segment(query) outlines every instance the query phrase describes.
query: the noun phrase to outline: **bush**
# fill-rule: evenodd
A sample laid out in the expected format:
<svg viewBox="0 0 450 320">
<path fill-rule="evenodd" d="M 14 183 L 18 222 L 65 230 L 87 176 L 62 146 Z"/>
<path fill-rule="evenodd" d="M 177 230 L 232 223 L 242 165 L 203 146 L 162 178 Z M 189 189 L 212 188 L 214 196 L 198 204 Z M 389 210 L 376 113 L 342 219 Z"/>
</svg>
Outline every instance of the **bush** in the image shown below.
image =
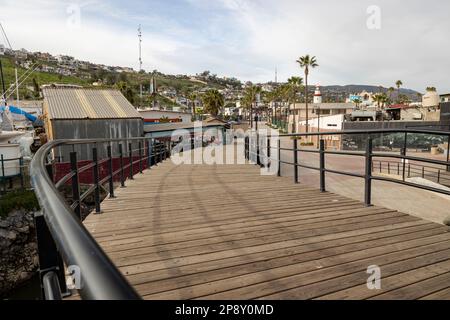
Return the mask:
<svg viewBox="0 0 450 320">
<path fill-rule="evenodd" d="M 24 209 L 24 210 L 33 211 L 39 209 L 39 204 L 35 195 L 33 191 L 17 191 L 5 195 L 0 198 L 0 217 L 6 217 L 10 213 L 15 210 Z"/>
</svg>

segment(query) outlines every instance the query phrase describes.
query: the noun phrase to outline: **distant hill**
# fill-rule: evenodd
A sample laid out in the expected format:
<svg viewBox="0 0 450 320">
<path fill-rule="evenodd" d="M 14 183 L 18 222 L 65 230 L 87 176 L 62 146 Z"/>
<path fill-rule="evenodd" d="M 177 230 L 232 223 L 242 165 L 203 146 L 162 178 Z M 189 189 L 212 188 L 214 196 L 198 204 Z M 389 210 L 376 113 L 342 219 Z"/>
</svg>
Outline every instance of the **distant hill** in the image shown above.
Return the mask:
<svg viewBox="0 0 450 320">
<path fill-rule="evenodd" d="M 380 87 L 371 85 L 343 85 L 345 86 L 337 85 L 330 86 L 325 86 L 321 87 L 323 93 L 337 93 L 344 94 L 347 96 L 351 94 L 355 94 L 360 93 L 364 91 L 375 93 L 380 92 Z M 418 98 L 418 92 L 410 89 L 402 88 L 400 90 L 400 94 L 407 95 L 411 100 L 416 101 Z M 392 95 L 393 99 L 397 98 L 398 93 L 396 88 Z M 387 92 L 388 88 L 382 88 L 382 92 Z"/>
</svg>

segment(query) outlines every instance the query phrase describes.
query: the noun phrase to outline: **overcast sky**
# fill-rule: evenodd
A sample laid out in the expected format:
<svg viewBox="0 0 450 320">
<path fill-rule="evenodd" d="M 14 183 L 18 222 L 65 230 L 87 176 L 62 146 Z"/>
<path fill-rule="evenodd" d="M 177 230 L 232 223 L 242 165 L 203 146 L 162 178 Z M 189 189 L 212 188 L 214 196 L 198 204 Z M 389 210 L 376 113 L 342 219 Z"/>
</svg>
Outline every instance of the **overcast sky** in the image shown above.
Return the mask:
<svg viewBox="0 0 450 320">
<path fill-rule="evenodd" d="M 324 85 L 365 84 L 391 86 L 400 78 L 406 87 L 423 92 L 426 86 L 436 86 L 441 93 L 450 92 L 450 43 L 449 39 L 450 23 L 450 0 L 339 0 L 149 0 L 145 1 L 55 0 L 0 0 L 0 17 L 14 49 L 25 48 L 29 50 L 72 55 L 79 59 L 110 65 L 128 66 L 138 69 L 138 51 L 137 26 L 142 23 L 144 69 L 150 71 L 154 69 L 170 74 L 193 74 L 208 70 L 221 76 L 233 76 L 245 81 L 265 82 L 273 79 L 277 67 L 280 82 L 293 75 L 301 75 L 301 71 L 295 62 L 298 57 L 308 53 L 317 57 L 320 67 L 311 73 L 311 83 Z"/>
</svg>

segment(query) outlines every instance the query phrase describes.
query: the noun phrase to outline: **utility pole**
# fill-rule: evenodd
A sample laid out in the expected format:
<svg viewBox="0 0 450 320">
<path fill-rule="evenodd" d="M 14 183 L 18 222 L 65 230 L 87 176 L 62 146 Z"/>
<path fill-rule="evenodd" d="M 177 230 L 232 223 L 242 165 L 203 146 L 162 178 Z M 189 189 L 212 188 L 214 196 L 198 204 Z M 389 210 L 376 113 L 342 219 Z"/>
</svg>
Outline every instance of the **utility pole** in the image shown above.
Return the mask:
<svg viewBox="0 0 450 320">
<path fill-rule="evenodd" d="M 16 93 L 17 103 L 17 107 L 19 107 L 20 98 L 19 97 L 19 90 L 18 73 L 17 68 L 15 68 L 15 72 L 16 84 Z"/>
<path fill-rule="evenodd" d="M 6 102 L 6 91 L 4 77 L 2 63 L 0 58 L 0 78 L 2 85 L 2 92 L 1 96 L 0 103 L 3 101 L 5 106 L 7 105 Z"/>
<path fill-rule="evenodd" d="M 142 69 L 143 62 L 142 59 L 142 32 L 141 25 L 139 25 L 138 30 L 139 48 L 139 74 Z M 141 82 L 140 84 L 140 102 L 142 105 L 143 95 L 143 87 Z"/>
</svg>

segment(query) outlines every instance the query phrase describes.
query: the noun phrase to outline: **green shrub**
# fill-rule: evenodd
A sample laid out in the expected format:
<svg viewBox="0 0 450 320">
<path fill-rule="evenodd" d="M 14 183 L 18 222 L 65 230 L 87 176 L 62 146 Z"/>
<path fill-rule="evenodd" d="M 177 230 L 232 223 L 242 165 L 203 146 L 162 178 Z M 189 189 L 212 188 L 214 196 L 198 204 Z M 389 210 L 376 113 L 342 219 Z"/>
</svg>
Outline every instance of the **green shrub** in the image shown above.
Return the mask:
<svg viewBox="0 0 450 320">
<path fill-rule="evenodd" d="M 25 209 L 23 210 L 33 211 L 39 209 L 39 204 L 35 195 L 33 191 L 18 191 L 16 192 L 12 192 L 0 197 L 0 217 L 5 217 L 14 210 Z"/>
</svg>

